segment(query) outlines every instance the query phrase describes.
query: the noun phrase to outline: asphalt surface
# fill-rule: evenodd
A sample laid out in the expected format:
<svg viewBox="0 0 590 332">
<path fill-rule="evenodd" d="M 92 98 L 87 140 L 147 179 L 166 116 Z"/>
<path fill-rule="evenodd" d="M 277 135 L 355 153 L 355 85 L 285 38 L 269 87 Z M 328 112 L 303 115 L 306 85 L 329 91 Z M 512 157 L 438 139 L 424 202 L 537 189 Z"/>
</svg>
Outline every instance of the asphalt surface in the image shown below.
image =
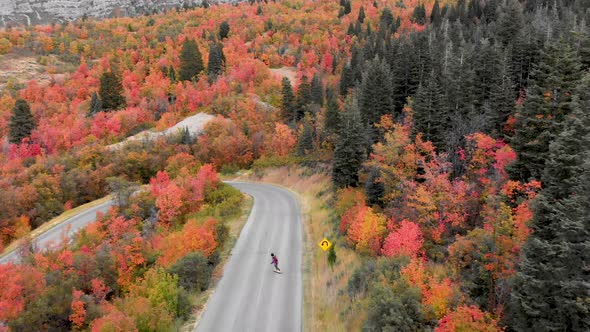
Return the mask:
<svg viewBox="0 0 590 332">
<path fill-rule="evenodd" d="M 113 203 L 111 200 L 110 200 L 101 204 L 84 211 L 77 215 L 73 216 L 65 221 L 46 232 L 38 236 L 33 242 L 37 249 L 42 250 L 50 249 L 61 244 L 62 240 L 66 238 L 70 238 L 74 233 L 85 227 L 96 219 L 96 213 L 99 212 L 106 213 Z M 0 264 L 10 263 L 8 262 L 18 263 L 19 261 L 18 252 L 15 250 L 0 259 Z"/>
<path fill-rule="evenodd" d="M 214 293 L 206 305 L 205 310 L 194 331 L 200 332 L 219 331 L 302 331 L 302 232 L 300 208 L 294 195 L 288 191 L 272 185 L 250 183 L 230 182 L 232 186 L 253 197 L 254 204 L 246 224 L 243 228 Z M 270 252 L 277 254 L 282 274 L 273 273 Z"/>
</svg>

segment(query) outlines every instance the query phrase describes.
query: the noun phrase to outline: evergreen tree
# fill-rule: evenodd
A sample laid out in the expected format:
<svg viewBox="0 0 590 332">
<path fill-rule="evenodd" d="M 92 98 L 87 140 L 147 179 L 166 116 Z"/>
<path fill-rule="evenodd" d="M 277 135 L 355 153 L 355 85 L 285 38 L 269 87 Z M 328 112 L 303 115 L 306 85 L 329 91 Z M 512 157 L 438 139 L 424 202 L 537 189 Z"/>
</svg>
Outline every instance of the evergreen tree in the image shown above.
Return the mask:
<svg viewBox="0 0 590 332">
<path fill-rule="evenodd" d="M 498 30 L 496 34 L 499 40 L 505 45 L 509 45 L 521 31 L 524 25 L 524 18 L 522 10 L 522 6 L 518 0 L 505 0 L 498 10 L 499 15 L 497 23 Z"/>
<path fill-rule="evenodd" d="M 208 67 L 207 69 L 210 80 L 216 80 L 217 76 L 223 73 L 225 66 L 225 57 L 223 51 L 223 46 L 218 43 L 212 43 L 210 47 L 209 54 Z"/>
<path fill-rule="evenodd" d="M 366 147 L 365 128 L 362 124 L 362 120 L 358 108 L 357 103 L 354 99 L 348 106 L 342 117 L 339 134 L 335 144 L 334 157 L 334 162 L 332 172 L 332 181 L 337 188 L 352 186 L 357 186 L 359 182 L 358 172 L 362 164 L 366 157 Z"/>
<path fill-rule="evenodd" d="M 177 81 L 177 75 L 176 71 L 172 65 L 170 65 L 166 74 L 169 79 L 170 79 L 171 83 L 176 83 Z M 201 61 L 201 67 L 202 65 L 202 59 Z M 201 69 L 202 71 L 202 68 Z"/>
<path fill-rule="evenodd" d="M 373 124 L 379 123 L 383 115 L 394 113 L 394 107 L 392 98 L 393 92 L 393 87 L 391 77 L 391 73 L 388 66 L 378 58 L 373 59 L 369 64 L 363 79 L 360 90 L 359 108 L 364 124 L 369 130 L 369 137 L 372 143 L 376 142 L 379 137 L 378 132 Z"/>
<path fill-rule="evenodd" d="M 306 114 L 303 123 L 300 135 L 298 141 L 298 153 L 300 156 L 304 156 L 314 151 L 314 135 L 313 128 L 311 122 L 311 117 L 308 112 Z"/>
<path fill-rule="evenodd" d="M 223 21 L 220 25 L 219 30 L 219 39 L 222 40 L 228 37 L 230 31 L 230 27 L 227 21 Z"/>
<path fill-rule="evenodd" d="M 301 120 L 306 112 L 307 112 L 308 106 L 311 102 L 311 86 L 307 79 L 307 77 L 303 76 L 298 88 L 297 93 L 295 104 L 295 120 L 297 121 Z"/>
<path fill-rule="evenodd" d="M 348 27 L 347 34 L 347 35 L 352 37 L 353 36 L 357 36 L 357 34 L 354 26 L 352 22 L 351 22 Z"/>
<path fill-rule="evenodd" d="M 344 3 L 343 7 L 344 9 L 344 14 L 346 15 L 350 13 L 351 11 L 351 4 L 350 0 L 345 0 Z"/>
<path fill-rule="evenodd" d="M 124 96 L 122 95 L 123 89 L 119 75 L 113 72 L 104 72 L 101 76 L 100 81 L 99 96 L 102 101 L 102 109 L 107 111 L 110 110 L 116 110 L 125 107 L 126 102 Z"/>
<path fill-rule="evenodd" d="M 353 77 L 353 72 L 350 63 L 346 63 L 342 71 L 339 88 L 339 91 L 340 95 L 345 96 L 348 94 L 349 89 L 353 87 L 354 86 Z"/>
<path fill-rule="evenodd" d="M 324 102 L 323 89 L 324 89 L 319 75 L 315 74 L 312 80 L 311 87 L 311 99 L 312 103 L 319 105 L 320 107 L 323 106 Z"/>
<path fill-rule="evenodd" d="M 325 120 L 324 127 L 329 133 L 335 133 L 338 131 L 338 127 L 340 123 L 340 107 L 338 101 L 337 95 L 331 88 L 327 88 L 326 91 L 327 100 Z"/>
<path fill-rule="evenodd" d="M 9 133 L 8 137 L 10 143 L 16 144 L 20 144 L 24 138 L 30 137 L 31 133 L 36 127 L 35 121 L 30 110 L 30 106 L 26 101 L 22 99 L 18 99 L 13 107 L 12 114 L 10 118 L 9 127 Z"/>
<path fill-rule="evenodd" d="M 436 0 L 433 6 L 433 7 L 430 18 L 430 22 L 435 25 L 437 26 L 440 25 L 442 19 L 440 9 L 440 5 L 438 0 Z"/>
<path fill-rule="evenodd" d="M 394 21 L 394 17 L 391 11 L 388 7 L 385 7 L 382 12 L 380 18 L 380 25 L 383 30 L 389 30 L 391 27 Z"/>
<path fill-rule="evenodd" d="M 514 85 L 512 81 L 512 76 L 510 70 L 508 55 L 506 53 L 501 59 L 500 65 L 496 74 L 497 81 L 490 88 L 490 107 L 493 112 L 493 119 L 492 119 L 494 127 L 496 133 L 503 133 L 503 128 L 507 121 L 509 116 L 513 114 L 515 106 L 515 98 Z"/>
<path fill-rule="evenodd" d="M 588 112 L 590 83 L 590 76 L 587 75 L 579 90 L 580 100 L 574 103 L 572 112 L 563 123 L 563 130 L 550 145 L 546 166 L 542 179 L 545 187 L 537 197 L 531 226 L 532 232 L 522 250 L 522 258 L 516 278 L 509 308 L 509 318 L 515 331 L 590 331 L 590 273 L 588 268 L 590 261 L 590 185 L 590 116 Z"/>
<path fill-rule="evenodd" d="M 363 55 L 363 51 L 359 48 L 357 44 L 353 44 L 351 48 L 351 58 L 350 65 L 351 63 L 352 74 L 351 87 L 357 86 L 357 83 L 361 82 L 363 77 L 364 61 Z M 373 58 L 368 58 L 371 59 Z"/>
<path fill-rule="evenodd" d="M 364 6 L 363 8 L 362 4 L 359 10 L 359 14 L 357 20 L 360 24 L 364 23 L 365 15 Z"/>
<path fill-rule="evenodd" d="M 532 82 L 527 92 L 527 98 L 517 114 L 516 132 L 512 144 L 518 156 L 518 160 L 512 165 L 510 170 L 513 178 L 526 181 L 531 178 L 540 179 L 544 169 L 551 140 L 558 134 L 560 123 L 565 116 L 571 112 L 571 105 L 573 92 L 581 77 L 580 66 L 580 61 L 574 49 L 564 42 L 551 42 L 542 53 L 542 59 L 534 69 L 532 73 L 533 77 Z"/>
<path fill-rule="evenodd" d="M 256 15 L 260 16 L 261 15 L 263 14 L 262 7 L 259 5 L 257 9 Z"/>
<path fill-rule="evenodd" d="M 433 73 L 425 85 L 419 87 L 412 106 L 414 111 L 414 121 L 415 131 L 423 134 L 424 139 L 430 141 L 439 149 L 445 150 L 446 132 L 449 128 L 449 115 L 443 104 L 443 99 L 442 90 Z"/>
<path fill-rule="evenodd" d="M 102 102 L 99 97 L 97 93 L 98 92 L 94 92 L 91 97 L 89 112 L 87 113 L 87 117 L 91 117 L 93 116 L 102 110 Z"/>
<path fill-rule="evenodd" d="M 290 81 L 287 77 L 283 77 L 282 82 L 282 89 L 281 108 L 282 116 L 284 120 L 288 122 L 295 121 L 296 116 L 295 107 L 295 97 L 291 85 Z"/>
<path fill-rule="evenodd" d="M 382 199 L 385 193 L 385 187 L 383 182 L 381 178 L 381 170 L 377 167 L 372 167 L 367 181 L 365 187 L 365 192 L 367 199 L 367 203 L 371 205 L 376 205 L 383 206 L 383 201 Z"/>
<path fill-rule="evenodd" d="M 425 8 L 423 4 L 417 5 L 414 9 L 412 17 L 412 21 L 420 25 L 424 25 L 426 22 L 426 13 Z"/>
<path fill-rule="evenodd" d="M 183 43 L 180 58 L 180 80 L 185 81 L 189 81 L 197 78 L 204 69 L 202 57 L 199 49 L 197 44 L 194 40 L 188 39 Z M 169 73 L 170 76 L 170 70 Z"/>
</svg>

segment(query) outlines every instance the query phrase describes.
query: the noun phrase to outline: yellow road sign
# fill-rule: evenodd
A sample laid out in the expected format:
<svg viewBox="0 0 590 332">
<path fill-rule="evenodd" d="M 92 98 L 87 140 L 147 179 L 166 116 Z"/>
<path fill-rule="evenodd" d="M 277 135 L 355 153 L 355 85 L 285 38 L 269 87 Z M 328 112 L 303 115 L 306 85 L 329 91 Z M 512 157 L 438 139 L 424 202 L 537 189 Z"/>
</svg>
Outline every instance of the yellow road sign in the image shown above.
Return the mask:
<svg viewBox="0 0 590 332">
<path fill-rule="evenodd" d="M 329 249 L 332 245 L 332 244 L 328 239 L 324 238 L 323 240 L 319 242 L 319 246 L 325 251 Z"/>
</svg>

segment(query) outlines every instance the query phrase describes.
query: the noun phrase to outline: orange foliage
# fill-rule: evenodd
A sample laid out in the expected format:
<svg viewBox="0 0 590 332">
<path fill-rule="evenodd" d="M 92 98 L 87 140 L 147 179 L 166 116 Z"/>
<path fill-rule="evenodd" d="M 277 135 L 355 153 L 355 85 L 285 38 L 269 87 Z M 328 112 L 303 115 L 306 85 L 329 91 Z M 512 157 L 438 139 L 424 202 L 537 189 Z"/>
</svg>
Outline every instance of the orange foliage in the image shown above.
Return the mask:
<svg viewBox="0 0 590 332">
<path fill-rule="evenodd" d="M 483 312 L 475 306 L 464 306 L 459 307 L 454 311 L 446 315 L 446 316 L 439 320 L 439 325 L 435 330 L 435 332 L 497 332 L 504 330 L 498 326 L 498 322 L 494 319 L 493 319 L 489 313 Z"/>
<path fill-rule="evenodd" d="M 116 308 L 112 308 L 106 315 L 93 321 L 91 325 L 91 332 L 136 332 L 138 331 L 133 318 L 127 316 Z"/>
<path fill-rule="evenodd" d="M 353 246 L 361 253 L 367 254 L 375 256 L 380 252 L 383 238 L 386 228 L 386 218 L 382 215 L 374 212 L 372 208 L 368 207 L 364 204 L 355 206 L 346 211 L 342 217 L 340 226 L 340 230 L 346 237 L 349 244 Z"/>
<path fill-rule="evenodd" d="M 84 302 L 80 300 L 81 296 L 85 293 L 74 288 L 73 291 L 73 296 L 71 306 L 72 313 L 70 314 L 69 318 L 75 328 L 78 329 L 82 328 L 86 315 L 86 311 L 84 307 Z"/>
<path fill-rule="evenodd" d="M 293 133 L 293 132 L 287 125 L 276 122 L 274 132 L 267 144 L 266 148 L 269 154 L 275 155 L 281 157 L 288 155 L 294 148 L 297 142 L 296 136 Z"/>
<path fill-rule="evenodd" d="M 191 252 L 196 251 L 202 252 L 206 256 L 211 255 L 215 250 L 217 246 L 216 235 L 216 229 L 217 221 L 214 219 L 209 219 L 201 224 L 196 220 L 189 220 L 184 226 L 181 232 L 172 233 L 162 240 L 157 249 L 163 253 L 158 259 L 158 263 L 165 267 L 169 267 L 182 257 Z"/>
<path fill-rule="evenodd" d="M 7 264 L 0 264 L 0 321 L 6 321 L 18 317 L 19 313 L 25 308 L 25 304 L 35 299 L 45 289 L 45 280 L 42 273 L 32 267 L 24 265 L 16 265 L 9 263 Z"/>
</svg>

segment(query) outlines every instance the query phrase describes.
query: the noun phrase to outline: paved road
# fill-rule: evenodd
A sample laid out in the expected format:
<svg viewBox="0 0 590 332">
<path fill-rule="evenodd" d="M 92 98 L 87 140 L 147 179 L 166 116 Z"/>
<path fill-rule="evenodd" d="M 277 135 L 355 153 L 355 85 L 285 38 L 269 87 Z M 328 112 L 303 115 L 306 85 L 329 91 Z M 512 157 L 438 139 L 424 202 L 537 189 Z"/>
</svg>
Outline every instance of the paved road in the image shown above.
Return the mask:
<svg viewBox="0 0 590 332">
<path fill-rule="evenodd" d="M 64 237 L 71 237 L 74 233 L 83 228 L 96 219 L 96 213 L 100 211 L 101 212 L 106 213 L 113 203 L 111 200 L 110 200 L 101 204 L 84 211 L 70 218 L 46 232 L 37 237 L 34 241 L 34 243 L 38 249 L 42 250 L 49 249 L 53 246 L 58 245 Z M 0 259 L 0 264 L 11 262 L 17 263 L 19 258 L 17 252 L 15 251 L 1 258 Z"/>
<path fill-rule="evenodd" d="M 199 332 L 253 331 L 259 332 L 267 331 L 280 332 L 302 331 L 302 272 L 301 268 L 302 250 L 302 232 L 300 208 L 294 195 L 288 191 L 272 185 L 234 182 L 229 184 L 254 197 L 254 206 L 225 267 L 223 275 L 207 305 L 195 331 Z M 274 273 L 270 264 L 272 251 L 277 255 L 282 274 Z"/>
</svg>

